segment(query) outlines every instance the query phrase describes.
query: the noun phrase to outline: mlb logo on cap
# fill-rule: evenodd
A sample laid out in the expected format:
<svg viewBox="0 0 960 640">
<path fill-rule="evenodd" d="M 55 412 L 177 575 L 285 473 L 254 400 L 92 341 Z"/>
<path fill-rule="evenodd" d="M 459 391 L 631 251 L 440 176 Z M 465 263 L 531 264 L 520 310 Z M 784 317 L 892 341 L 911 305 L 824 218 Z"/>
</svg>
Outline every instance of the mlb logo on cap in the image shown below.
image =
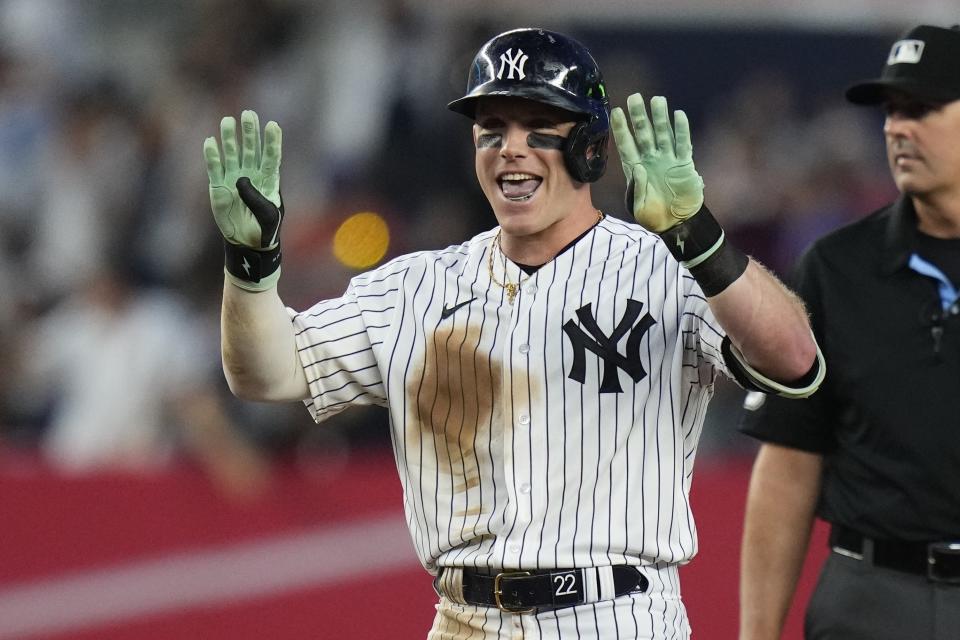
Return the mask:
<svg viewBox="0 0 960 640">
<path fill-rule="evenodd" d="M 847 99 L 854 103 L 867 105 L 883 103 L 893 90 L 920 100 L 943 103 L 960 99 L 960 25 L 949 28 L 921 25 L 910 30 L 893 44 L 880 78 L 861 82 L 849 88 L 846 93 Z"/>
<path fill-rule="evenodd" d="M 887 61 L 887 65 L 902 63 L 919 63 L 921 58 L 925 43 L 921 40 L 910 39 L 899 41 L 893 45 Z"/>
</svg>

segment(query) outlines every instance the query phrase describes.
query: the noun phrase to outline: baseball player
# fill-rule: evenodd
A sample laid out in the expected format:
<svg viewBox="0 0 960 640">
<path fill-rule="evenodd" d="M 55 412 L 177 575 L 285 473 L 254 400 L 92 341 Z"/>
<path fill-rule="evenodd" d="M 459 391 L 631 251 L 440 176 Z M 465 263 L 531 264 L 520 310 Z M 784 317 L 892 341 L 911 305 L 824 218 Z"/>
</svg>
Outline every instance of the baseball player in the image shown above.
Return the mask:
<svg viewBox="0 0 960 640">
<path fill-rule="evenodd" d="M 233 392 L 255 400 L 303 400 L 317 422 L 352 405 L 375 403 L 389 408 L 392 440 L 409 529 L 419 558 L 432 575 L 440 599 L 430 638 L 684 638 L 690 635 L 676 571 L 697 552 L 696 529 L 687 496 L 703 417 L 718 373 L 733 376 L 747 387 L 799 398 L 815 391 L 825 371 L 800 302 L 772 276 L 725 240 L 723 231 L 703 204 L 703 184 L 694 167 L 687 117 L 677 110 L 671 126 L 666 100 L 656 96 L 648 108 L 638 94 L 610 114 L 603 77 L 585 47 L 566 36 L 541 29 L 518 29 L 495 36 L 480 49 L 471 66 L 466 94 L 448 107 L 472 119 L 477 177 L 499 225 L 457 246 L 402 256 L 352 279 L 342 296 L 297 313 L 284 307 L 277 293 L 283 206 L 279 193 L 281 129 L 272 121 L 262 131 L 255 112 L 242 113 L 239 151 L 233 117 L 221 121 L 221 152 L 214 137 L 204 142 L 214 217 L 227 242 L 222 318 L 224 370 Z M 627 204 L 639 225 L 607 217 L 591 204 L 591 184 L 604 174 L 611 131 L 628 181 Z"/>
</svg>

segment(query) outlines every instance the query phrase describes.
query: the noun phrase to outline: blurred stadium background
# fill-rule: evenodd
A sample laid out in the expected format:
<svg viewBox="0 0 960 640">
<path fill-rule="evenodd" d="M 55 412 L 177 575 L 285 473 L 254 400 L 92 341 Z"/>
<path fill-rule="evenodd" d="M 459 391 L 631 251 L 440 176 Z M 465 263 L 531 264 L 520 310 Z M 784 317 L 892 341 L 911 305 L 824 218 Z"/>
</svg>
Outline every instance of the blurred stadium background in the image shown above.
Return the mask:
<svg viewBox="0 0 960 640">
<path fill-rule="evenodd" d="M 355 409 L 315 428 L 302 407 L 242 403 L 229 396 L 219 367 L 218 326 L 222 255 L 207 201 L 201 141 L 217 133 L 220 116 L 251 108 L 284 128 L 285 264 L 280 293 L 296 309 L 339 293 L 358 270 L 408 251 L 455 243 L 494 223 L 474 178 L 468 124 L 443 106 L 461 93 L 471 55 L 491 35 L 514 26 L 541 26 L 570 33 L 593 49 L 617 105 L 633 92 L 665 95 L 691 117 L 696 162 L 706 181 L 708 200 L 738 244 L 783 276 L 810 240 L 879 206 L 894 194 L 883 159 L 880 114 L 848 107 L 841 97 L 846 84 L 878 73 L 893 36 L 915 23 L 957 23 L 956 1 L 729 0 L 508 2 L 307 0 L 0 0 L 0 638 L 422 638 L 430 624 L 434 597 L 406 534 L 383 411 Z M 702 553 L 685 571 L 684 593 L 696 637 L 736 638 L 738 532 L 753 444 L 735 433 L 741 393 L 722 382 L 708 418 L 693 489 Z M 607 215 L 622 216 L 623 179 L 615 160 L 595 194 Z M 812 552 L 801 600 L 824 550 Z M 799 618 L 793 615 L 787 637 L 799 639 Z"/>
</svg>

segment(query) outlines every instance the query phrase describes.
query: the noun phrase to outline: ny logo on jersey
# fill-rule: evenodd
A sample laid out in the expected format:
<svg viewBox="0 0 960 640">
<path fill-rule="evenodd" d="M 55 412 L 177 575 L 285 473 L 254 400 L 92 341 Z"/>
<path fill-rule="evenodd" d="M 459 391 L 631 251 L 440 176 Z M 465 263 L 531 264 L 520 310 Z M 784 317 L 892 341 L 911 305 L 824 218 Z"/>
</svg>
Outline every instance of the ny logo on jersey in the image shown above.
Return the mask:
<svg viewBox="0 0 960 640">
<path fill-rule="evenodd" d="M 589 337 L 571 318 L 563 326 L 563 330 L 570 339 L 574 353 L 574 358 L 568 378 L 583 384 L 585 380 L 585 358 L 586 350 L 592 351 L 605 363 L 600 389 L 600 393 L 621 393 L 622 389 L 619 380 L 618 369 L 622 369 L 637 383 L 647 375 L 641 361 L 640 342 L 649 329 L 656 321 L 647 313 L 640 317 L 644 303 L 628 298 L 626 311 L 620 321 L 609 336 L 603 334 L 591 312 L 591 304 L 587 304 L 576 311 L 580 324 L 590 333 Z M 617 347 L 619 342 L 629 330 L 629 335 L 626 345 L 626 355 L 620 354 Z"/>
<path fill-rule="evenodd" d="M 497 74 L 497 79 L 502 79 L 505 68 L 509 64 L 507 79 L 514 79 L 514 72 L 515 70 L 520 80 L 525 79 L 524 67 L 528 57 L 519 47 L 516 55 L 512 55 L 512 47 L 505 52 L 500 57 L 500 67 Z"/>
</svg>

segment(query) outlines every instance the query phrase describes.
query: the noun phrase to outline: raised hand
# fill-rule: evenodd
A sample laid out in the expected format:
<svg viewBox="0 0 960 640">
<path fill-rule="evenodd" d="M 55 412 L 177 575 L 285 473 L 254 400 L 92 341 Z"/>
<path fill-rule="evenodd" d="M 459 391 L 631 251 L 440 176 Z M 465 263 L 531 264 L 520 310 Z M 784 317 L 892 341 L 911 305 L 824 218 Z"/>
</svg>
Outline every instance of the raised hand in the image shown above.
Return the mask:
<svg viewBox="0 0 960 640">
<path fill-rule="evenodd" d="M 611 127 L 627 182 L 626 206 L 638 223 L 651 231 L 662 233 L 696 214 L 703 204 L 703 182 L 693 163 L 689 124 L 684 111 L 675 111 L 673 128 L 670 123 L 666 99 L 658 95 L 650 100 L 652 122 L 649 117 L 641 94 L 633 94 L 627 98 L 627 105 L 633 127 L 632 133 L 622 109 L 616 107 L 611 114 Z"/>
<path fill-rule="evenodd" d="M 270 121 L 264 129 L 261 143 L 259 116 L 254 111 L 246 110 L 241 113 L 241 134 L 239 150 L 237 145 L 236 120 L 232 117 L 223 117 L 220 125 L 222 154 L 215 137 L 206 138 L 203 147 L 209 182 L 209 195 L 214 218 L 226 242 L 226 271 L 237 285 L 252 291 L 263 290 L 274 285 L 278 279 L 280 262 L 279 233 L 284 211 L 280 191 L 279 169 L 281 157 L 282 132 L 276 122 Z"/>
</svg>

